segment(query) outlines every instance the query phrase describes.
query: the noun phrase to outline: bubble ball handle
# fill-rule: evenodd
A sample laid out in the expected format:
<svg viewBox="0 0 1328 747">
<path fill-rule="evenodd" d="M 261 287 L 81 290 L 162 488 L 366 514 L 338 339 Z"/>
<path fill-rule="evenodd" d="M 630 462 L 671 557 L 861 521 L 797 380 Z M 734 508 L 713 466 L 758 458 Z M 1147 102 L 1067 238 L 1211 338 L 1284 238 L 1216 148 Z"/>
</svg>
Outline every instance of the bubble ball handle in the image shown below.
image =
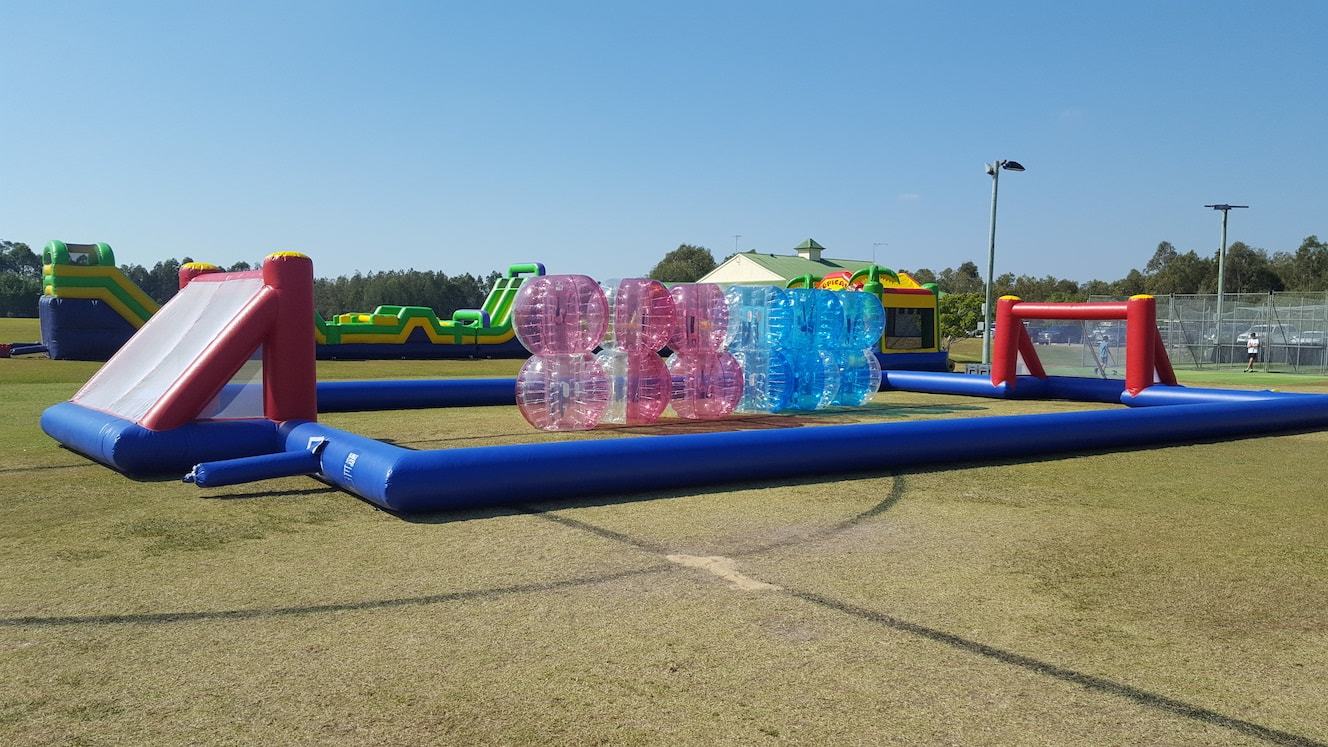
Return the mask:
<svg viewBox="0 0 1328 747">
<path fill-rule="evenodd" d="M 781 337 L 780 331 L 776 326 L 779 322 L 779 307 L 784 301 L 785 290 L 772 286 L 733 286 L 726 293 L 728 312 L 728 346 L 731 351 L 742 350 L 768 349 L 778 345 Z"/>
<path fill-rule="evenodd" d="M 880 389 L 882 374 L 880 363 L 873 349 L 867 348 L 859 351 L 847 349 L 838 352 L 840 375 L 840 386 L 832 404 L 843 406 L 860 406 L 866 404 Z"/>
<path fill-rule="evenodd" d="M 584 353 L 534 355 L 522 367 L 516 379 L 516 402 L 523 417 L 533 426 L 543 431 L 571 431 L 592 429 L 599 423 L 609 403 L 609 380 L 594 354 Z"/>
<path fill-rule="evenodd" d="M 841 299 L 846 293 L 819 289 L 810 291 L 810 302 L 812 306 L 812 318 L 814 347 L 821 349 L 832 349 L 842 347 L 844 343 L 845 327 L 845 309 Z"/>
<path fill-rule="evenodd" d="M 790 409 L 810 411 L 827 407 L 833 403 L 840 387 L 841 373 L 837 357 L 833 352 L 825 350 L 787 351 L 794 379 L 793 391 L 790 404 Z"/>
<path fill-rule="evenodd" d="M 676 352 L 716 352 L 723 349 L 728 330 L 728 309 L 723 289 L 718 285 L 706 283 L 677 285 L 670 291 L 676 306 L 673 330 L 668 346 Z"/>
<path fill-rule="evenodd" d="M 743 377 L 743 394 L 736 411 L 744 413 L 776 413 L 788 409 L 793 394 L 794 378 L 787 356 L 778 348 L 748 348 L 733 350 L 732 354 L 739 364 Z"/>
<path fill-rule="evenodd" d="M 609 382 L 608 406 L 600 422 L 616 424 L 642 425 L 656 422 L 670 403 L 672 381 L 664 361 L 656 351 L 627 351 L 607 346 L 597 356 Z"/>
<path fill-rule="evenodd" d="M 657 352 L 667 345 L 672 334 L 676 312 L 676 307 L 673 297 L 667 288 L 660 282 L 649 278 L 629 278 L 610 284 L 606 291 L 610 304 L 610 323 L 604 343 L 606 347 L 611 345 L 621 350 L 636 352 Z"/>
<path fill-rule="evenodd" d="M 743 390 L 743 373 L 735 357 L 725 351 L 676 352 L 666 361 L 671 380 L 671 403 L 676 414 L 683 419 L 703 420 L 718 419 L 730 415 L 741 401 Z"/>
<path fill-rule="evenodd" d="M 843 347 L 853 349 L 866 348 L 878 346 L 885 324 L 885 312 L 880 298 L 872 293 L 847 291 L 842 293 L 841 302 L 843 306 L 845 327 Z"/>
<path fill-rule="evenodd" d="M 513 323 L 518 340 L 534 355 L 589 353 L 601 342 L 608 324 L 608 305 L 604 292 L 594 280 L 584 275 L 545 275 L 527 279 L 519 291 L 513 306 Z"/>
<path fill-rule="evenodd" d="M 777 346 L 790 351 L 801 351 L 811 349 L 815 342 L 814 305 L 812 301 L 812 291 L 804 288 L 785 289 L 777 304 L 770 309 L 769 322 L 772 338 Z"/>
</svg>

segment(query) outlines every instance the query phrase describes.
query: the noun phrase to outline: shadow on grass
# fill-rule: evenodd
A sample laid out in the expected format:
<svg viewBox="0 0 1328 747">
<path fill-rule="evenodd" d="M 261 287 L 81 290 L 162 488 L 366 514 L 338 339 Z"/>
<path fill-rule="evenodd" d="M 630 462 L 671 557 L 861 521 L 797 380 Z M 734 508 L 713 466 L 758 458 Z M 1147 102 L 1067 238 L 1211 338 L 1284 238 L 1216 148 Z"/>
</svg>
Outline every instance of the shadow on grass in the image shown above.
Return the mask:
<svg viewBox="0 0 1328 747">
<path fill-rule="evenodd" d="M 183 611 L 55 616 L 27 616 L 0 618 L 0 628 L 36 627 L 41 628 L 87 625 L 165 624 L 197 621 L 243 621 L 355 611 L 425 606 L 519 594 L 546 592 L 591 585 L 674 570 L 677 566 L 670 563 L 661 563 L 641 568 L 552 581 L 416 596 L 279 607 L 201 611 Z"/>
<path fill-rule="evenodd" d="M 849 475 L 831 473 L 784 479 L 750 480 L 684 488 L 666 489 L 645 492 L 623 493 L 533 501 L 514 499 L 511 503 L 483 508 L 471 508 L 408 514 L 385 511 L 407 522 L 418 524 L 446 524 L 455 522 L 515 515 L 542 514 L 558 511 L 609 506 L 678 498 L 721 494 L 741 490 L 755 490 L 816 485 L 894 475 L 895 470 L 885 470 L 878 472 L 856 473 Z"/>
<path fill-rule="evenodd" d="M 24 467 L 0 468 L 0 474 L 27 472 L 40 472 L 94 466 L 103 466 L 96 462 L 89 460 L 80 463 L 74 464 L 40 465 Z"/>
<path fill-rule="evenodd" d="M 283 490 L 279 491 L 257 491 L 218 493 L 203 493 L 199 497 L 205 500 L 240 500 L 282 497 L 293 497 L 335 493 L 340 491 L 336 488 L 326 486 L 316 488 Z"/>
</svg>

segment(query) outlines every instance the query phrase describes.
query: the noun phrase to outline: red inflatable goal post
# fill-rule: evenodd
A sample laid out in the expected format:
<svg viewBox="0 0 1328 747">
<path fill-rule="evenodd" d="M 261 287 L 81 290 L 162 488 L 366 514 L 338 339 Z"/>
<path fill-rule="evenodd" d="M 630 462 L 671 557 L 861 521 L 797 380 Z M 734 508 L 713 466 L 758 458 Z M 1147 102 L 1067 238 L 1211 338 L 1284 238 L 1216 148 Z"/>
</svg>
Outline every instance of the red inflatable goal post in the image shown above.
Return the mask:
<svg viewBox="0 0 1328 747">
<path fill-rule="evenodd" d="M 1030 374 L 1039 378 L 1048 377 L 1024 323 L 1028 319 L 1082 321 L 1124 321 L 1126 326 L 1126 373 L 1125 388 L 1129 394 L 1135 395 L 1155 383 L 1176 385 L 1177 381 L 1157 327 L 1155 298 L 1150 295 L 1137 295 L 1124 302 L 1057 303 L 1024 302 L 1016 296 L 1003 296 L 997 301 L 995 317 L 996 337 L 993 345 L 991 375 L 992 383 L 1012 388 L 1016 386 L 1018 365 L 1021 358 Z"/>
</svg>

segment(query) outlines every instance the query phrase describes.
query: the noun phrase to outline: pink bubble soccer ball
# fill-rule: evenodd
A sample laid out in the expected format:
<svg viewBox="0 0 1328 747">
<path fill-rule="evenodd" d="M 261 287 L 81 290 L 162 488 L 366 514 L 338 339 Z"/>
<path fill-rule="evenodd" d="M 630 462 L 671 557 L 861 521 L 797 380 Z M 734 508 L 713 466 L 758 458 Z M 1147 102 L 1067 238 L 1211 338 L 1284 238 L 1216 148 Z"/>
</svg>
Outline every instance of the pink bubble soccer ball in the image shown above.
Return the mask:
<svg viewBox="0 0 1328 747">
<path fill-rule="evenodd" d="M 743 375 L 739 364 L 733 356 L 726 352 L 681 352 L 670 356 L 666 365 L 672 378 L 671 403 L 676 413 L 682 418 L 703 420 L 723 418 L 732 413 L 741 400 L 743 389 Z"/>
<path fill-rule="evenodd" d="M 610 390 L 609 405 L 600 422 L 605 423 L 640 425 L 656 422 L 668 405 L 671 397 L 671 379 L 663 359 L 654 351 L 630 352 L 607 347 L 597 355 L 609 380 Z"/>
<path fill-rule="evenodd" d="M 534 355 L 584 353 L 593 350 L 603 337 L 608 321 L 607 301 L 599 285 L 591 278 L 581 275 L 547 275 L 530 278 L 524 282 L 514 303 L 513 320 L 516 334 L 520 342 Z"/>
<path fill-rule="evenodd" d="M 675 314 L 675 303 L 668 289 L 658 281 L 646 278 L 631 278 L 620 281 L 609 291 L 611 314 L 609 334 L 605 341 L 606 347 L 610 344 L 621 350 L 635 352 L 657 352 L 667 344 L 672 333 Z"/>
<path fill-rule="evenodd" d="M 728 310 L 724 292 L 719 285 L 707 283 L 677 285 L 670 291 L 677 307 L 673 331 L 668 344 L 676 352 L 692 352 L 715 351 L 722 349 L 726 338 L 728 322 Z"/>
<path fill-rule="evenodd" d="M 526 361 L 516 379 L 516 402 L 524 418 L 535 427 L 547 431 L 587 430 L 595 427 L 600 421 L 608 405 L 610 391 L 608 378 L 594 355 L 589 353 L 533 356 Z"/>
</svg>

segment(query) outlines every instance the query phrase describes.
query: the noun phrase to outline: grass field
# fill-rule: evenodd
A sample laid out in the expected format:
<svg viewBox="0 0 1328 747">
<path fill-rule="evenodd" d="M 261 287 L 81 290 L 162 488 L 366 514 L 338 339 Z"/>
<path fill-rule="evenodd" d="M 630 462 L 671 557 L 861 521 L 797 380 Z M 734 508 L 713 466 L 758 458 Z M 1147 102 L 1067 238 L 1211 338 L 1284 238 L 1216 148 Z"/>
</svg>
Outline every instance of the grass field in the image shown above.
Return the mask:
<svg viewBox="0 0 1328 747">
<path fill-rule="evenodd" d="M 7 457 L 0 473 L 0 744 L 420 744 L 424 743 L 1321 744 L 1328 740 L 1328 512 L 1318 474 L 1328 433 L 1308 433 L 1217 443 L 848 478 L 769 483 L 400 518 L 305 478 L 205 492 L 175 480 L 128 480 L 53 445 L 35 425 L 42 408 L 68 397 L 96 364 L 0 359 L 0 447 Z M 328 415 L 329 423 L 421 448 L 542 440 L 511 407 Z M 865 410 L 788 418 L 781 425 L 990 415 L 1085 407 L 884 392 Z M 322 378 L 512 374 L 510 362 L 323 362 Z M 1321 379 L 1272 384 L 1271 374 L 1258 385 L 1319 390 Z M 0 319 L 0 339 L 17 338 Z"/>
</svg>

